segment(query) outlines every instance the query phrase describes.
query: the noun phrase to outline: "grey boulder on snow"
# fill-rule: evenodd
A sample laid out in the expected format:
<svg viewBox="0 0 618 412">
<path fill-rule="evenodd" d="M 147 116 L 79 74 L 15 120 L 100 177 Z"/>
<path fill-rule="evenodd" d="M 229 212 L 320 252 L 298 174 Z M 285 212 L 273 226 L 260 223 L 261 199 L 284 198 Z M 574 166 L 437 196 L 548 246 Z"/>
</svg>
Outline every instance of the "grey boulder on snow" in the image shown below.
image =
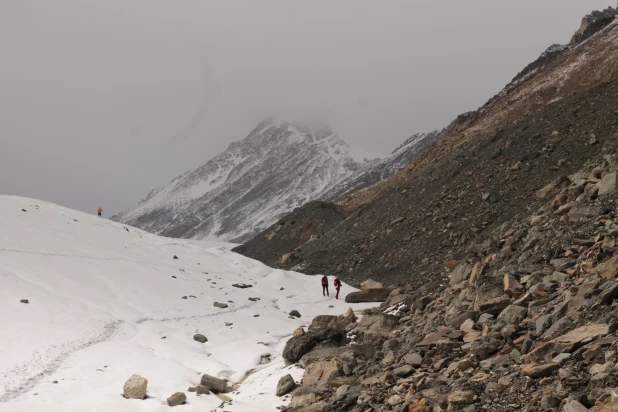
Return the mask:
<svg viewBox="0 0 618 412">
<path fill-rule="evenodd" d="M 207 374 L 203 374 L 201 378 L 200 385 L 206 387 L 214 393 L 225 393 L 229 392 L 233 389 L 229 387 L 227 382 L 221 379 L 211 376 Z"/>
<path fill-rule="evenodd" d="M 186 395 L 182 392 L 179 392 L 175 393 L 167 399 L 167 402 L 170 407 L 181 405 L 185 403 L 187 399 Z"/>
<path fill-rule="evenodd" d="M 134 374 L 128 379 L 124 385 L 123 390 L 123 396 L 128 399 L 144 399 L 146 396 L 148 381 L 147 379 L 140 376 L 141 375 Z"/>
<path fill-rule="evenodd" d="M 289 374 L 280 378 L 276 390 L 276 396 L 283 396 L 287 394 L 296 388 L 296 384 L 293 378 L 290 374 Z"/>
</svg>

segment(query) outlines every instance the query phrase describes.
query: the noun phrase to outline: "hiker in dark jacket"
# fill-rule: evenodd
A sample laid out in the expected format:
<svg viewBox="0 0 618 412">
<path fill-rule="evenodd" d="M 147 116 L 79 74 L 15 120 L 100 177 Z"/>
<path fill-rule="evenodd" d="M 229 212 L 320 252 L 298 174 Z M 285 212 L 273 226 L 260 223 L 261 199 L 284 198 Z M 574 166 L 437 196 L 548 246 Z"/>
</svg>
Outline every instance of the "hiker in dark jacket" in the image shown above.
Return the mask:
<svg viewBox="0 0 618 412">
<path fill-rule="evenodd" d="M 336 290 L 336 299 L 338 299 L 339 294 L 341 286 L 342 286 L 341 282 L 337 277 L 334 281 L 334 286 Z"/>
<path fill-rule="evenodd" d="M 321 283 L 322 283 L 323 293 L 324 296 L 329 296 L 328 281 L 328 279 L 326 275 L 325 274 L 322 278 Z"/>
</svg>

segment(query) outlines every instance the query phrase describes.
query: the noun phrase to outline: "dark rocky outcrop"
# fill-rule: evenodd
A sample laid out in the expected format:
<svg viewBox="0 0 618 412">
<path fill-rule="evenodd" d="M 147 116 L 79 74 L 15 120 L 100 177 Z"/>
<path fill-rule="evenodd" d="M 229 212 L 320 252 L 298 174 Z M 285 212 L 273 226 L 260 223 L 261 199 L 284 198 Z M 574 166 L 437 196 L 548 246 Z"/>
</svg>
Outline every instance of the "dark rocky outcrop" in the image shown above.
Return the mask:
<svg viewBox="0 0 618 412">
<path fill-rule="evenodd" d="M 615 20 L 617 10 L 611 7 L 602 11 L 594 11 L 590 14 L 584 17 L 580 28 L 572 37 L 570 44 L 578 44 L 588 39 L 601 30 L 606 27 Z"/>
</svg>

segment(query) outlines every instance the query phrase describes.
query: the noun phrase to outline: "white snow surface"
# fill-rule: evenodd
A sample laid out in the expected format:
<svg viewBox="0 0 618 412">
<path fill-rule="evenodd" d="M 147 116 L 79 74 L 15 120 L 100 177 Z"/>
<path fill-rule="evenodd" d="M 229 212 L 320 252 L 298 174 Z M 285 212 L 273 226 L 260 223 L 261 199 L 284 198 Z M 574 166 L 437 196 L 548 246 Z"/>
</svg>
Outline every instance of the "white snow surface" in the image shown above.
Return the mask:
<svg viewBox="0 0 618 412">
<path fill-rule="evenodd" d="M 280 353 L 295 327 L 307 325 L 317 314 L 342 314 L 351 306 L 358 311 L 373 304 L 353 305 L 321 295 L 320 277 L 273 269 L 230 251 L 231 244 L 172 239 L 150 234 L 135 228 L 38 200 L 8 196 L 0 196 L 0 381 L 0 412 L 45 411 L 162 411 L 170 409 L 165 400 L 175 392 L 185 392 L 188 403 L 175 407 L 173 411 L 272 411 L 289 400 L 274 396 L 279 377 L 289 373 L 299 382 L 304 371 L 296 366 L 285 366 Z M 197 396 L 186 389 L 198 384 L 203 373 L 228 379 L 230 383 L 241 383 L 240 389 L 227 395 L 233 400 L 225 403 L 214 394 Z M 126 400 L 121 395 L 124 383 L 133 373 L 148 378 L 147 400 Z M 202 333 L 209 339 L 204 345 L 193 340 L 194 333 Z M 301 319 L 289 319 L 288 314 L 294 308 L 302 314 Z M 232 283 L 251 283 L 252 289 L 233 288 Z M 228 309 L 213 308 L 214 301 L 228 303 Z M 271 363 L 260 364 L 262 357 L 271 357 Z M 355 291 L 351 286 L 344 285 L 344 292 Z M 261 298 L 256 302 L 248 301 L 249 296 Z M 20 303 L 20 299 L 29 299 L 29 304 Z"/>
</svg>

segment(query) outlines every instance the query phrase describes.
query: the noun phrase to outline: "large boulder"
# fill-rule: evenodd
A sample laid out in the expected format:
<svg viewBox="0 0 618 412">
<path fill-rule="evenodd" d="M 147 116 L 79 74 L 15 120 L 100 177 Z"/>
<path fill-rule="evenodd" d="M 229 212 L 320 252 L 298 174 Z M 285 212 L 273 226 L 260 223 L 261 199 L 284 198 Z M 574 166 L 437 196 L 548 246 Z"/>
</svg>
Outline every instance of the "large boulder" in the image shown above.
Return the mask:
<svg viewBox="0 0 618 412">
<path fill-rule="evenodd" d="M 618 275 L 618 255 L 601 264 L 596 267 L 596 271 L 599 276 L 606 280 L 614 280 Z"/>
<path fill-rule="evenodd" d="M 297 363 L 303 356 L 311 351 L 319 344 L 323 344 L 327 343 L 337 347 L 343 345 L 346 339 L 346 333 L 344 330 L 336 329 L 318 329 L 320 330 L 310 331 L 297 337 L 293 337 L 287 341 L 283 351 L 283 357 L 287 364 Z"/>
<path fill-rule="evenodd" d="M 551 197 L 555 195 L 557 192 L 556 186 L 552 183 L 551 183 L 536 191 L 535 196 L 539 199 L 546 199 Z"/>
<path fill-rule="evenodd" d="M 522 374 L 531 378 L 536 379 L 546 377 L 551 375 L 552 373 L 560 368 L 560 365 L 552 362 L 549 362 L 545 364 L 527 364 L 522 366 Z"/>
<path fill-rule="evenodd" d="M 504 291 L 508 296 L 517 298 L 524 292 L 524 288 L 515 278 L 515 277 L 509 274 L 504 274 Z"/>
<path fill-rule="evenodd" d="M 381 307 L 387 307 L 397 305 L 401 303 L 403 303 L 411 307 L 413 303 L 415 299 L 416 298 L 412 295 L 408 294 L 401 294 L 393 295 L 391 294 L 387 300 L 381 304 Z"/>
<path fill-rule="evenodd" d="M 599 338 L 607 335 L 613 332 L 609 325 L 605 324 L 592 324 L 577 328 L 557 338 L 544 343 L 538 346 L 532 351 L 523 357 L 526 363 L 533 363 L 550 360 L 555 356 L 561 353 L 570 353 L 575 349 Z"/>
<path fill-rule="evenodd" d="M 397 326 L 399 322 L 398 318 L 394 316 L 381 313 L 375 313 L 371 314 L 364 315 L 354 330 L 363 332 L 368 333 L 387 334 L 391 332 Z"/>
<path fill-rule="evenodd" d="M 338 316 L 330 315 L 320 315 L 315 317 L 312 321 L 308 328 L 309 331 L 312 331 L 320 329 L 326 329 L 333 328 L 345 330 L 350 323 L 356 322 L 356 317 L 351 309 L 346 314 Z"/>
<path fill-rule="evenodd" d="M 516 305 L 509 305 L 500 313 L 498 317 L 498 321 L 500 321 L 506 324 L 512 323 L 517 324 L 524 319 L 527 312 L 527 309 L 524 307 Z"/>
<path fill-rule="evenodd" d="M 563 408 L 563 412 L 588 412 L 588 408 L 584 406 L 578 401 L 573 399 L 566 403 Z"/>
<path fill-rule="evenodd" d="M 594 11 L 590 14 L 585 16 L 583 19 L 580 27 L 571 38 L 570 44 L 578 44 L 589 38 L 610 24 L 615 20 L 616 13 L 613 8 L 609 7 L 608 9 L 601 11 Z"/>
<path fill-rule="evenodd" d="M 170 407 L 172 407 L 184 404 L 186 401 L 186 395 L 182 392 L 179 392 L 175 393 L 167 399 L 167 402 Z"/>
<path fill-rule="evenodd" d="M 501 346 L 501 341 L 493 338 L 487 337 L 481 337 L 481 339 L 472 343 L 470 350 L 470 354 L 471 353 L 477 356 L 481 359 L 485 359 L 499 350 Z"/>
<path fill-rule="evenodd" d="M 496 316 L 500 314 L 504 309 L 510 305 L 511 300 L 508 295 L 503 295 L 487 300 L 482 296 L 478 296 L 476 301 L 475 306 L 481 314 L 487 313 Z"/>
<path fill-rule="evenodd" d="M 451 342 L 451 339 L 447 335 L 454 330 L 448 328 L 444 328 L 437 332 L 429 334 L 423 339 L 414 346 L 419 347 L 430 347 L 442 344 L 447 344 Z"/>
<path fill-rule="evenodd" d="M 335 358 L 348 361 L 352 361 L 354 358 L 354 350 L 349 346 L 342 346 L 344 347 L 317 348 L 306 354 L 300 359 L 299 363 L 303 368 L 307 368 L 310 364 L 321 361 L 329 361 Z"/>
<path fill-rule="evenodd" d="M 413 367 L 417 367 L 421 366 L 423 359 L 421 355 L 415 352 L 410 352 L 403 357 L 402 361 L 406 364 L 412 365 Z"/>
<path fill-rule="evenodd" d="M 333 315 L 319 315 L 314 318 L 308 328 L 309 331 L 320 329 L 325 329 L 333 327 L 337 320 L 337 316 Z"/>
<path fill-rule="evenodd" d="M 459 390 L 453 392 L 448 395 L 447 399 L 449 404 L 455 407 L 459 407 L 472 404 L 474 400 L 474 393 L 470 391 L 463 391 Z M 451 408 L 448 409 L 451 410 Z"/>
<path fill-rule="evenodd" d="M 206 395 L 210 394 L 210 390 L 207 386 L 199 385 L 196 388 L 196 395 Z"/>
<path fill-rule="evenodd" d="M 596 406 L 589 410 L 591 412 L 617 412 L 618 410 L 618 402 L 612 402 L 607 404 Z"/>
<path fill-rule="evenodd" d="M 296 388 L 296 384 L 293 378 L 290 374 L 289 374 L 280 378 L 276 390 L 276 396 L 283 396 L 287 394 Z"/>
<path fill-rule="evenodd" d="M 354 303 L 377 302 L 384 302 L 389 296 L 391 289 L 385 288 L 377 288 L 375 289 L 368 289 L 356 292 L 353 292 L 346 295 L 345 300 L 346 303 Z"/>
<path fill-rule="evenodd" d="M 598 196 L 603 196 L 612 194 L 616 193 L 616 183 L 617 173 L 610 173 L 605 175 L 598 184 L 599 191 L 598 192 Z"/>
<path fill-rule="evenodd" d="M 603 215 L 603 214 L 607 213 L 608 209 L 604 205 L 600 204 L 576 203 L 570 209 L 568 213 L 569 221 L 574 222 L 580 222 Z"/>
<path fill-rule="evenodd" d="M 343 366 L 340 360 L 334 358 L 329 361 L 320 361 L 310 364 L 305 370 L 303 377 L 303 386 L 324 387 L 331 378 L 338 376 Z"/>
<path fill-rule="evenodd" d="M 211 392 L 216 393 L 224 393 L 231 392 L 232 388 L 229 387 L 227 382 L 221 379 L 211 376 L 207 374 L 203 374 L 201 378 L 200 384 L 209 388 Z"/>
<path fill-rule="evenodd" d="M 123 390 L 123 396 L 128 399 L 144 399 L 146 395 L 148 380 L 139 375 L 135 374 L 128 379 L 124 385 Z"/>
<path fill-rule="evenodd" d="M 208 340 L 204 335 L 200 334 L 195 334 L 193 337 L 194 340 L 201 343 L 206 343 Z"/>
<path fill-rule="evenodd" d="M 453 270 L 450 275 L 450 285 L 453 286 L 458 284 L 464 281 L 468 280 L 472 272 L 473 267 L 466 263 L 459 263 Z"/>
<path fill-rule="evenodd" d="M 367 279 L 367 280 L 361 283 L 361 290 L 376 289 L 380 289 L 384 288 L 383 284 L 379 282 L 375 281 L 371 279 Z"/>
</svg>

